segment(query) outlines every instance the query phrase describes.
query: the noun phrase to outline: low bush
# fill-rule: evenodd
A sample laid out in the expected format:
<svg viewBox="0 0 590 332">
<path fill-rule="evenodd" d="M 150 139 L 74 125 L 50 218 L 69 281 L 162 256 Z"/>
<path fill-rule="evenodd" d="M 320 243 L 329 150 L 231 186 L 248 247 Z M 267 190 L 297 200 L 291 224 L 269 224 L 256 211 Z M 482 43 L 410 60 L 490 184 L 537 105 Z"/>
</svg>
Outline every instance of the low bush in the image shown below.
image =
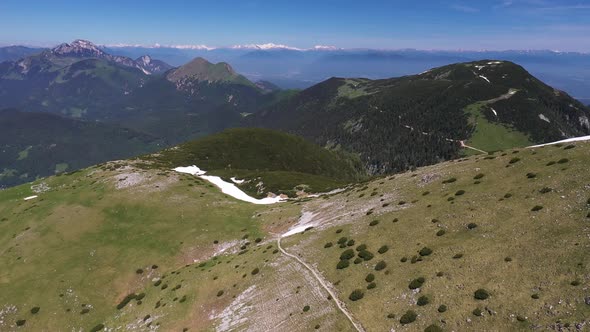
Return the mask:
<svg viewBox="0 0 590 332">
<path fill-rule="evenodd" d="M 251 274 L 254 275 L 258 274 L 259 272 L 259 268 L 254 268 L 256 269 L 252 270 Z"/>
<path fill-rule="evenodd" d="M 24 326 L 26 322 L 27 321 L 23 319 L 21 320 L 17 320 L 16 323 L 17 326 Z"/>
<path fill-rule="evenodd" d="M 38 307 L 34 307 L 30 310 L 31 314 L 36 314 L 40 311 L 40 307 L 36 306 Z"/>
<path fill-rule="evenodd" d="M 383 254 L 389 250 L 389 249 L 387 245 L 384 245 L 378 249 L 378 253 L 381 254 Z"/>
<path fill-rule="evenodd" d="M 333 246 L 332 242 L 329 242 L 325 244 L 324 247 L 325 248 L 329 248 Z"/>
<path fill-rule="evenodd" d="M 472 313 L 474 316 L 478 316 L 479 317 L 483 316 L 483 313 L 481 309 L 479 308 L 477 308 L 473 310 Z"/>
<path fill-rule="evenodd" d="M 438 232 L 437 230 L 436 236 L 442 236 L 447 232 L 444 230 L 439 230 Z"/>
<path fill-rule="evenodd" d="M 432 324 L 433 325 L 429 325 L 424 331 L 425 332 L 443 332 L 443 329 L 436 325 Z"/>
<path fill-rule="evenodd" d="M 578 280 L 575 280 L 571 282 L 570 285 L 574 286 L 578 286 L 582 283 Z"/>
<path fill-rule="evenodd" d="M 558 159 L 557 163 L 562 164 L 569 162 L 569 159 L 565 158 L 563 158 L 559 160 Z"/>
<path fill-rule="evenodd" d="M 508 199 L 508 198 L 512 197 L 512 194 L 510 193 L 506 193 L 504 196 L 504 198 Z"/>
<path fill-rule="evenodd" d="M 363 259 L 359 257 L 358 257 L 352 262 L 355 264 L 359 264 L 363 262 Z"/>
<path fill-rule="evenodd" d="M 526 176 L 527 178 L 532 179 L 532 178 L 536 178 L 537 174 L 535 173 L 527 173 Z"/>
<path fill-rule="evenodd" d="M 444 305 L 440 305 L 437 310 L 440 313 L 446 312 L 448 308 L 447 307 L 447 306 L 443 304 Z"/>
<path fill-rule="evenodd" d="M 371 259 L 375 256 L 372 253 L 367 250 L 363 250 L 358 253 L 358 255 L 359 257 L 366 261 L 372 260 Z"/>
<path fill-rule="evenodd" d="M 406 202 L 402 200 L 403 201 L 399 201 L 398 204 L 399 205 L 405 205 L 406 203 Z"/>
<path fill-rule="evenodd" d="M 430 194 L 430 192 L 428 191 L 424 191 L 422 194 L 422 196 L 425 196 Z"/>
<path fill-rule="evenodd" d="M 344 230 L 340 229 L 337 229 L 335 232 L 338 234 L 342 232 Z"/>
<path fill-rule="evenodd" d="M 349 299 L 352 301 L 356 301 L 361 299 L 364 297 L 364 293 L 362 290 L 358 289 L 356 289 L 349 295 Z"/>
<path fill-rule="evenodd" d="M 217 293 L 217 297 L 221 297 L 224 293 L 224 290 L 219 290 Z"/>
<path fill-rule="evenodd" d="M 426 296 L 422 296 L 418 298 L 417 303 L 418 306 L 423 306 L 429 304 L 430 302 L 429 298 Z"/>
<path fill-rule="evenodd" d="M 460 196 L 465 194 L 465 190 L 458 190 L 455 194 L 455 196 Z"/>
<path fill-rule="evenodd" d="M 543 209 L 543 206 L 537 205 L 535 206 L 530 210 L 534 212 L 539 211 Z"/>
<path fill-rule="evenodd" d="M 379 220 L 374 220 L 370 222 L 369 225 L 370 226 L 377 226 L 375 225 L 379 224 Z"/>
<path fill-rule="evenodd" d="M 95 326 L 91 329 L 90 328 L 90 332 L 98 332 L 104 329 L 104 324 L 100 323 L 102 324 L 99 324 Z"/>
<path fill-rule="evenodd" d="M 520 158 L 516 157 L 515 157 L 511 159 L 510 158 L 509 164 L 514 164 L 520 161 Z"/>
<path fill-rule="evenodd" d="M 546 166 L 551 166 L 557 163 L 555 161 L 551 161 L 547 163 Z"/>
<path fill-rule="evenodd" d="M 544 187 L 538 191 L 542 194 L 548 193 L 552 191 L 552 188 L 548 187 Z"/>
<path fill-rule="evenodd" d="M 467 228 L 471 230 L 472 229 L 473 229 L 477 228 L 477 224 L 475 223 L 469 223 L 467 226 Z"/>
<path fill-rule="evenodd" d="M 483 178 L 485 175 L 482 173 L 478 173 L 480 174 L 475 175 L 473 179 L 477 180 Z"/>
<path fill-rule="evenodd" d="M 459 259 L 463 257 L 463 254 L 459 253 L 455 255 L 451 258 L 455 259 Z"/>
<path fill-rule="evenodd" d="M 132 294 L 129 294 L 115 307 L 119 310 L 123 309 L 129 302 L 136 298 L 137 295 L 134 293 L 130 293 Z"/>
<path fill-rule="evenodd" d="M 376 271 L 380 271 L 384 269 L 387 265 L 384 261 L 380 261 L 376 264 L 375 269 Z"/>
<path fill-rule="evenodd" d="M 457 180 L 457 179 L 453 177 L 442 181 L 443 184 L 446 184 L 456 182 Z"/>
<path fill-rule="evenodd" d="M 539 294 L 535 293 L 531 295 L 531 298 L 535 299 L 539 299 L 540 298 Z"/>
<path fill-rule="evenodd" d="M 402 257 L 400 260 L 400 262 L 404 263 L 407 262 L 408 258 L 406 257 Z"/>
<path fill-rule="evenodd" d="M 474 298 L 478 300 L 484 300 L 488 299 L 490 295 L 489 292 L 484 289 L 479 289 L 474 292 Z"/>
<path fill-rule="evenodd" d="M 355 240 L 354 239 L 350 239 L 347 243 L 348 248 L 349 247 L 354 245 L 355 244 Z"/>
<path fill-rule="evenodd" d="M 417 289 L 422 287 L 425 281 L 426 280 L 422 277 L 414 279 L 410 282 L 410 283 L 408 287 L 412 290 Z"/>
<path fill-rule="evenodd" d="M 505 257 L 504 261 L 507 262 L 511 262 L 512 260 L 512 258 L 510 257 Z"/>
<path fill-rule="evenodd" d="M 523 316 L 519 315 L 516 316 L 517 321 L 521 322 L 525 322 L 526 320 L 527 319 Z"/>
<path fill-rule="evenodd" d="M 575 148 L 575 145 L 571 144 L 569 146 L 568 144 L 565 148 L 564 146 L 564 150 L 566 150 L 570 149 Z"/>
<path fill-rule="evenodd" d="M 427 247 L 425 247 L 423 248 L 419 251 L 420 256 L 427 256 L 431 255 L 433 251 L 431 251 L 433 250 Z"/>
<path fill-rule="evenodd" d="M 81 316 L 82 315 L 86 314 L 90 312 L 90 309 L 88 308 L 83 308 L 80 312 Z"/>
<path fill-rule="evenodd" d="M 367 245 L 363 244 L 362 244 L 358 246 L 357 245 L 356 251 L 359 252 L 367 249 Z"/>
<path fill-rule="evenodd" d="M 310 306 L 308 305 L 307 305 L 303 307 L 303 312 L 308 312 L 310 310 Z"/>
<path fill-rule="evenodd" d="M 136 274 L 143 274 L 144 270 L 143 272 L 143 269 L 140 268 L 136 270 Z"/>
<path fill-rule="evenodd" d="M 376 279 L 375 278 L 374 274 L 370 273 L 366 276 L 365 281 L 368 282 L 372 282 Z"/>
<path fill-rule="evenodd" d="M 400 319 L 400 323 L 403 325 L 409 324 L 415 321 L 417 317 L 417 313 L 411 310 L 409 310 L 404 313 Z"/>
<path fill-rule="evenodd" d="M 337 263 L 336 268 L 339 269 L 343 269 L 348 267 L 349 265 L 349 260 L 341 260 Z"/>
<path fill-rule="evenodd" d="M 341 253 L 340 258 L 342 260 L 348 260 L 354 257 L 355 255 L 355 254 L 354 250 L 350 249 L 348 249 Z"/>
<path fill-rule="evenodd" d="M 345 244 L 348 240 L 348 238 L 346 237 L 342 237 L 336 242 L 339 244 Z"/>
</svg>

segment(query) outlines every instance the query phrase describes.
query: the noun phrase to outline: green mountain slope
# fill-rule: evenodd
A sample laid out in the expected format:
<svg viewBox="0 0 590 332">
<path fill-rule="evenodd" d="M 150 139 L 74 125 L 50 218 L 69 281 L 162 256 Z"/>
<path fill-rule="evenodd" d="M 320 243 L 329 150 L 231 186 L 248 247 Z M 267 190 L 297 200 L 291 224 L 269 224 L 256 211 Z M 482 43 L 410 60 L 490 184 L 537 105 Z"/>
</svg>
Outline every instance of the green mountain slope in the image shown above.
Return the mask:
<svg viewBox="0 0 590 332">
<path fill-rule="evenodd" d="M 266 129 L 247 129 L 231 129 L 168 149 L 143 158 L 150 162 L 150 166 L 173 168 L 180 166 L 196 165 L 211 174 L 227 177 L 237 176 L 247 182 L 240 187 L 252 194 L 266 196 L 267 191 L 294 195 L 297 189 L 316 192 L 326 191 L 363 177 L 360 161 L 349 155 L 328 151 L 299 137 Z"/>
<path fill-rule="evenodd" d="M 313 329 L 355 331 L 344 312 L 365 331 L 398 330 L 423 331 L 432 324 L 444 330 L 526 330 L 532 327 L 549 330 L 587 326 L 590 312 L 588 249 L 590 245 L 588 223 L 589 206 L 587 190 L 590 143 L 579 143 L 509 151 L 491 156 L 472 156 L 358 184 L 336 194 L 264 206 L 250 204 L 226 196 L 204 179 L 171 171 L 169 166 L 146 168 L 146 159 L 114 162 L 0 191 L 0 301 L 2 330 L 73 330 L 148 329 L 204 331 L 255 330 L 309 331 Z M 280 238 L 294 225 L 306 228 L 305 232 Z M 320 282 L 325 283 L 344 306 L 339 308 Z M 234 159 L 221 155 L 220 167 Z M 263 161 L 247 161 L 257 168 Z"/>
<path fill-rule="evenodd" d="M 590 131 L 589 109 L 563 92 L 553 89 L 532 76 L 521 67 L 512 62 L 484 60 L 476 62 L 456 64 L 437 68 L 418 75 L 383 80 L 349 79 L 333 78 L 301 92 L 286 101 L 270 107 L 249 118 L 247 124 L 285 130 L 305 137 L 321 145 L 358 153 L 368 169 L 374 174 L 406 169 L 415 166 L 431 164 L 478 150 L 493 151 L 562 139 L 566 137 L 587 135 Z M 475 149 L 462 149 L 461 141 Z"/>
<path fill-rule="evenodd" d="M 222 62 L 214 64 L 201 57 L 198 57 L 193 60 L 169 72 L 166 76 L 170 81 L 180 84 L 184 81 L 191 80 L 203 81 L 211 83 L 214 82 L 225 82 L 253 86 L 255 85 L 242 75 L 237 74 L 229 64 Z"/>
<path fill-rule="evenodd" d="M 0 114 L 0 164 L 2 169 L 0 175 L 0 187 L 5 187 L 31 181 L 41 177 L 73 170 L 109 160 L 140 154 L 158 149 L 163 143 L 153 137 L 126 129 L 93 122 L 83 122 L 45 113 L 21 112 L 14 110 L 2 110 Z"/>
</svg>

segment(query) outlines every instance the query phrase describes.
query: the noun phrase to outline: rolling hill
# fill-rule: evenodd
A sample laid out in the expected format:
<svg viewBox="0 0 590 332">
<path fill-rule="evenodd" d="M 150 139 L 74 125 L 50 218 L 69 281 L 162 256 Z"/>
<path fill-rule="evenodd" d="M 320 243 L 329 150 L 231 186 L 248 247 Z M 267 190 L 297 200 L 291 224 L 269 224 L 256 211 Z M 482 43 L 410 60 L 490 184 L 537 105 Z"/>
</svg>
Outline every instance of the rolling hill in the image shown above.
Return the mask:
<svg viewBox="0 0 590 332">
<path fill-rule="evenodd" d="M 333 155 L 287 135 L 263 131 L 249 133 L 253 141 L 265 138 L 245 151 L 232 139 L 242 139 L 242 131 L 233 131 L 144 158 L 110 162 L 0 191 L 0 330 L 73 330 L 96 331 L 124 329 L 143 330 L 228 331 L 236 330 L 333 331 L 409 330 L 414 331 L 566 329 L 584 330 L 590 323 L 590 269 L 586 255 L 590 246 L 588 193 L 590 144 L 586 142 L 509 150 L 489 155 L 472 156 L 346 186 L 341 191 L 268 205 L 249 204 L 224 194 L 206 178 L 175 172 L 170 168 L 196 162 L 226 171 L 225 178 L 237 175 L 226 163 L 239 164 L 241 168 L 288 168 L 293 170 L 331 172 L 342 166 Z M 307 162 L 299 153 L 314 155 L 323 154 Z M 333 168 L 317 168 L 325 161 Z M 258 152 L 269 158 L 256 158 Z"/>
<path fill-rule="evenodd" d="M 366 167 L 371 173 L 378 174 L 408 169 L 412 167 L 431 164 L 458 157 L 463 154 L 487 152 L 551 141 L 569 137 L 587 135 L 590 131 L 588 108 L 565 93 L 550 87 L 529 74 L 525 69 L 511 62 L 490 60 L 484 60 L 440 67 L 415 75 L 383 80 L 333 78 L 307 89 L 248 118 L 247 125 L 260 126 L 283 130 L 299 135 L 331 149 L 342 149 L 359 154 Z"/>
<path fill-rule="evenodd" d="M 160 149 L 164 142 L 154 137 L 124 128 L 116 127 L 94 122 L 84 122 L 46 113 L 22 112 L 15 110 L 1 110 L 0 115 L 0 164 L 2 168 L 0 174 L 0 188 L 32 181 L 53 174 L 61 174 L 106 161 L 140 154 Z"/>
</svg>

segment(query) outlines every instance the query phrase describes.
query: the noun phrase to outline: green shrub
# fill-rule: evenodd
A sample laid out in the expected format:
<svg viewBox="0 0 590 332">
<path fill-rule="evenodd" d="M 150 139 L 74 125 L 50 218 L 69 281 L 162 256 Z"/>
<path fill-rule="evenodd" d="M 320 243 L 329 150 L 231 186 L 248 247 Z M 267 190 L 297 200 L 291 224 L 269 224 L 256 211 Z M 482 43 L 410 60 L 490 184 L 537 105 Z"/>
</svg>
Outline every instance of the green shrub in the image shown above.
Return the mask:
<svg viewBox="0 0 590 332">
<path fill-rule="evenodd" d="M 479 289 L 474 292 L 474 298 L 478 300 L 484 300 L 488 299 L 490 295 L 489 292 L 484 289 Z"/>
<path fill-rule="evenodd" d="M 531 179 L 536 177 L 538 175 L 535 173 L 527 173 L 526 176 L 527 178 Z"/>
<path fill-rule="evenodd" d="M 343 269 L 348 267 L 349 265 L 349 260 L 341 260 L 337 263 L 336 268 L 339 269 Z"/>
<path fill-rule="evenodd" d="M 336 232 L 338 234 L 342 232 L 344 230 L 340 229 L 337 229 Z"/>
<path fill-rule="evenodd" d="M 27 321 L 23 319 L 21 320 L 17 320 L 16 323 L 17 326 L 24 326 L 26 322 Z"/>
<path fill-rule="evenodd" d="M 179 303 L 183 303 L 187 300 L 187 296 L 185 294 L 179 301 Z M 220 296 L 223 295 L 223 290 L 222 292 L 221 290 L 222 294 L 220 295 L 219 294 L 218 292 L 218 296 Z"/>
<path fill-rule="evenodd" d="M 433 251 L 431 251 L 433 250 L 427 247 L 425 247 L 423 248 L 419 251 L 420 256 L 427 256 L 431 255 Z"/>
<path fill-rule="evenodd" d="M 512 194 L 510 193 L 506 193 L 504 196 L 504 198 L 508 199 L 508 198 L 512 197 Z"/>
<path fill-rule="evenodd" d="M 136 270 L 136 274 L 142 274 L 144 272 L 143 269 L 140 268 Z"/>
<path fill-rule="evenodd" d="M 507 262 L 511 262 L 512 260 L 512 258 L 510 257 L 505 257 L 504 261 Z"/>
<path fill-rule="evenodd" d="M 356 289 L 349 295 L 349 299 L 352 301 L 356 301 L 361 299 L 364 297 L 364 293 L 362 290 L 358 289 Z"/>
<path fill-rule="evenodd" d="M 310 310 L 310 306 L 308 305 L 307 305 L 303 307 L 303 312 L 308 312 Z"/>
<path fill-rule="evenodd" d="M 389 250 L 389 249 L 387 245 L 384 245 L 378 249 L 378 253 L 381 254 L 383 254 Z"/>
<path fill-rule="evenodd" d="M 98 332 L 104 329 L 104 324 L 100 323 L 102 324 L 99 324 L 95 326 L 91 329 L 90 328 L 90 332 Z"/>
<path fill-rule="evenodd" d="M 457 179 L 453 177 L 448 179 L 447 179 L 441 182 L 444 184 L 452 183 L 457 181 Z"/>
<path fill-rule="evenodd" d="M 445 274 L 441 271 L 440 271 L 436 273 L 436 276 L 441 277 Z"/>
<path fill-rule="evenodd" d="M 562 164 L 569 162 L 569 159 L 565 158 L 563 158 L 559 160 L 558 159 L 557 163 Z"/>
<path fill-rule="evenodd" d="M 136 298 L 137 295 L 134 293 L 130 293 L 132 294 L 129 294 L 115 307 L 119 310 L 123 309 L 129 302 Z"/>
<path fill-rule="evenodd" d="M 511 159 L 510 158 L 509 164 L 514 164 L 520 161 L 520 158 L 516 157 L 515 157 Z"/>
<path fill-rule="evenodd" d="M 369 225 L 370 226 L 377 226 L 375 225 L 379 224 L 379 220 L 374 220 L 370 222 Z"/>
<path fill-rule="evenodd" d="M 355 244 L 355 240 L 354 239 L 350 239 L 347 243 L 347 247 L 348 245 L 349 247 L 354 245 Z"/>
<path fill-rule="evenodd" d="M 359 252 L 367 249 L 367 245 L 363 244 L 362 244 L 358 246 L 357 245 L 356 251 Z"/>
<path fill-rule="evenodd" d="M 387 265 L 384 261 L 380 261 L 376 264 L 375 269 L 377 271 L 384 270 Z"/>
<path fill-rule="evenodd" d="M 146 293 L 145 295 L 145 293 L 142 293 L 138 294 L 135 298 L 136 301 L 140 301 L 144 298 L 145 298 Z"/>
<path fill-rule="evenodd" d="M 358 257 L 352 262 L 355 264 L 359 264 L 363 262 L 363 259 L 359 257 Z"/>
<path fill-rule="evenodd" d="M 459 253 L 455 255 L 451 258 L 455 259 L 459 259 L 463 257 L 463 254 Z"/>
<path fill-rule="evenodd" d="M 429 325 L 424 331 L 425 332 L 443 332 L 443 329 L 436 325 L 432 324 L 433 325 Z"/>
<path fill-rule="evenodd" d="M 478 225 L 475 223 L 469 223 L 467 226 L 468 229 L 473 229 L 477 228 Z"/>
<path fill-rule="evenodd" d="M 430 194 L 430 192 L 428 191 L 424 191 L 422 194 L 422 196 L 425 196 Z"/>
<path fill-rule="evenodd" d="M 570 149 L 575 148 L 575 145 L 571 144 L 569 146 L 568 144 L 565 148 L 564 146 L 564 150 L 566 150 Z"/>
<path fill-rule="evenodd" d="M 38 307 L 34 307 L 30 310 L 31 314 L 36 314 L 40 311 L 40 307 L 36 306 Z"/>
<path fill-rule="evenodd" d="M 570 285 L 574 286 L 578 286 L 582 283 L 578 280 L 575 280 L 571 282 Z"/>
<path fill-rule="evenodd" d="M 412 290 L 417 289 L 422 287 L 425 281 L 426 280 L 422 277 L 414 279 L 410 282 L 410 283 L 408 287 Z"/>
<path fill-rule="evenodd" d="M 254 268 L 256 269 L 252 270 L 251 274 L 254 275 L 258 274 L 259 272 L 259 268 Z"/>
<path fill-rule="evenodd" d="M 428 297 L 426 296 L 422 296 L 418 298 L 417 303 L 418 306 L 422 306 L 427 305 L 430 301 Z"/>
<path fill-rule="evenodd" d="M 417 315 L 414 311 L 410 310 L 409 310 L 404 313 L 400 319 L 400 323 L 403 325 L 409 324 L 415 321 L 417 317 Z"/>
<path fill-rule="evenodd" d="M 447 201 L 452 201 L 456 198 L 452 197 L 449 197 L 448 196 Z"/>
<path fill-rule="evenodd" d="M 482 173 L 478 173 L 480 174 L 475 175 L 473 179 L 477 180 L 483 178 L 485 175 Z"/>
<path fill-rule="evenodd" d="M 465 190 L 458 190 L 455 194 L 455 196 L 460 196 L 465 194 Z"/>
<path fill-rule="evenodd" d="M 367 261 L 371 260 L 374 256 L 372 253 L 367 250 L 363 250 L 359 252 L 358 255 L 360 257 L 364 260 Z"/>
<path fill-rule="evenodd" d="M 400 262 L 404 263 L 407 262 L 408 258 L 406 257 L 402 257 L 400 260 Z"/>
<path fill-rule="evenodd" d="M 444 230 L 439 230 L 438 232 L 437 230 L 436 236 L 442 236 L 447 232 Z"/>
<path fill-rule="evenodd" d="M 80 312 L 81 316 L 82 315 L 86 314 L 90 312 L 90 309 L 88 308 L 83 308 Z"/>
<path fill-rule="evenodd" d="M 446 305 L 442 304 L 444 305 L 440 305 L 437 310 L 438 310 L 439 313 L 443 313 L 447 311 L 447 309 L 448 309 Z"/>
<path fill-rule="evenodd" d="M 544 187 L 538 191 L 542 194 L 548 193 L 552 191 L 552 188 L 546 187 Z"/>
<path fill-rule="evenodd" d="M 539 299 L 540 298 L 539 294 L 535 293 L 531 295 L 531 298 L 535 299 Z"/>
<path fill-rule="evenodd" d="M 551 161 L 547 163 L 546 166 L 551 166 L 557 163 L 555 161 Z"/>
<path fill-rule="evenodd" d="M 392 319 L 395 318 L 395 314 L 391 313 L 390 312 L 387 316 L 388 319 Z"/>
<path fill-rule="evenodd" d="M 224 290 L 219 290 L 217 293 L 217 297 L 221 297 L 224 293 Z"/>
<path fill-rule="evenodd" d="M 537 205 L 535 206 L 530 210 L 534 212 L 541 210 L 542 208 L 543 210 L 543 206 Z"/>
<path fill-rule="evenodd" d="M 325 248 L 329 248 L 333 246 L 332 242 L 329 242 L 325 244 L 324 247 Z"/>
<path fill-rule="evenodd" d="M 474 316 L 478 316 L 479 317 L 483 316 L 483 313 L 481 309 L 479 308 L 477 308 L 473 310 L 472 313 Z"/>
<path fill-rule="evenodd" d="M 255 239 L 255 243 L 259 243 L 263 240 L 259 237 Z"/>
<path fill-rule="evenodd" d="M 527 319 L 523 316 L 519 315 L 516 316 L 517 321 L 521 322 L 525 322 L 526 320 Z"/>
<path fill-rule="evenodd" d="M 355 254 L 354 250 L 350 249 L 348 249 L 341 253 L 340 258 L 342 260 L 348 260 L 354 257 L 355 255 Z"/>
<path fill-rule="evenodd" d="M 372 282 L 376 279 L 375 278 L 374 274 L 370 273 L 366 276 L 365 281 L 368 282 Z"/>
<path fill-rule="evenodd" d="M 406 203 L 406 202 L 402 200 L 398 202 L 398 205 L 405 205 Z"/>
<path fill-rule="evenodd" d="M 162 284 L 161 290 L 164 290 L 168 288 L 168 284 L 164 284 L 163 286 Z"/>
<path fill-rule="evenodd" d="M 346 237 L 342 237 L 336 242 L 339 244 L 345 244 L 348 240 L 348 238 Z"/>
</svg>

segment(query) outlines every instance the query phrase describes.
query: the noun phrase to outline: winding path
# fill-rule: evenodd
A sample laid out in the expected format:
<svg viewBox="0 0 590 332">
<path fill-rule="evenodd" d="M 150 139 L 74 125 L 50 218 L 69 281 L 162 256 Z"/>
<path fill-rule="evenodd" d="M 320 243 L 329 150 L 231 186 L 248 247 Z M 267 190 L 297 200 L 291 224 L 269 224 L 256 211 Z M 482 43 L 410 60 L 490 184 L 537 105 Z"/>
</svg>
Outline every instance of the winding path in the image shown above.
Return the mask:
<svg viewBox="0 0 590 332">
<path fill-rule="evenodd" d="M 313 268 L 298 257 L 294 255 L 289 253 L 281 247 L 281 236 L 277 240 L 277 246 L 281 253 L 295 260 L 302 265 L 308 270 L 312 273 L 315 278 L 330 295 L 336 304 L 339 309 L 348 319 L 358 332 L 365 332 L 364 328 L 358 323 L 354 319 L 345 307 L 343 303 L 338 299 L 336 295 L 327 285 L 327 283 Z"/>
</svg>

